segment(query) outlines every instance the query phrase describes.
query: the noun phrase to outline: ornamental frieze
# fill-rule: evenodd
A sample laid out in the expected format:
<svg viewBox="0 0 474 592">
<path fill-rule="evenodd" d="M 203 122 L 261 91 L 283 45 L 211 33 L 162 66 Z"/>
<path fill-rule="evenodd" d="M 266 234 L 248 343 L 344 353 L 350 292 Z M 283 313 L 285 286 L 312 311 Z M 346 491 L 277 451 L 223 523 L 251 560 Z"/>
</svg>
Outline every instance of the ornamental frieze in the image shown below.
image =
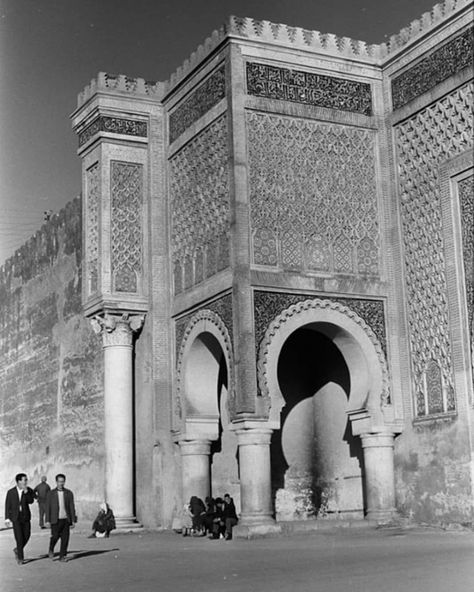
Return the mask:
<svg viewBox="0 0 474 592">
<path fill-rule="evenodd" d="M 249 62 L 247 66 L 247 91 L 250 95 L 299 103 L 364 114 L 368 116 L 372 115 L 372 98 L 371 85 L 367 83 L 322 75 L 308 72 Z"/>
<path fill-rule="evenodd" d="M 83 145 L 98 133 L 103 132 L 147 138 L 147 122 L 106 116 L 99 116 L 82 131 L 79 134 L 79 146 Z"/>
<path fill-rule="evenodd" d="M 254 296 L 255 340 L 257 351 L 270 323 L 274 319 L 284 310 L 290 306 L 312 298 L 307 294 L 298 294 L 277 292 L 255 291 Z M 329 297 L 324 294 L 324 300 L 330 300 L 331 302 L 338 303 L 348 308 L 358 315 L 371 329 L 377 338 L 385 356 L 387 355 L 386 333 L 383 301 L 379 300 L 359 299 L 339 297 Z"/>
<path fill-rule="evenodd" d="M 217 70 L 182 103 L 169 117 L 169 129 L 170 143 L 176 139 L 189 127 L 221 100 L 225 97 L 225 67 L 223 66 Z"/>
<path fill-rule="evenodd" d="M 470 28 L 441 47 L 422 60 L 417 64 L 392 80 L 392 100 L 394 110 L 400 108 L 419 96 L 468 66 L 473 64 L 474 38 L 474 29 Z"/>
</svg>

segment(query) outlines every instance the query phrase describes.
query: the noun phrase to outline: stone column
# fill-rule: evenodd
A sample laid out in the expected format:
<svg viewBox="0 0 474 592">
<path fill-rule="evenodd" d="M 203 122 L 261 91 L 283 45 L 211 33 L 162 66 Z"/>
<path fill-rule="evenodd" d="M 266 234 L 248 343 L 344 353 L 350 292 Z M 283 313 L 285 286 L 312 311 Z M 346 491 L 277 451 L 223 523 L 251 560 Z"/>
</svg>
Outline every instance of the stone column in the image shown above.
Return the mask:
<svg viewBox="0 0 474 592">
<path fill-rule="evenodd" d="M 270 447 L 271 436 L 273 429 L 260 427 L 258 428 L 236 429 L 236 434 L 238 439 L 239 455 L 241 502 L 241 525 L 261 524 L 273 522 L 272 513 L 271 484 Z"/>
<path fill-rule="evenodd" d="M 196 496 L 200 498 L 204 501 L 206 497 L 210 495 L 210 453 L 211 441 L 206 439 L 194 439 L 192 440 L 182 440 L 179 442 L 182 460 L 183 503 L 188 503 L 191 496 Z"/>
<path fill-rule="evenodd" d="M 133 446 L 134 437 L 133 422 L 133 333 L 142 327 L 143 316 L 129 317 L 126 313 L 120 317 L 106 314 L 103 318 L 98 316 L 91 320 L 95 333 L 102 333 L 104 354 L 104 404 L 105 426 L 105 492 L 106 500 L 113 509 L 118 527 L 125 527 L 135 522 L 134 511 L 134 469 Z"/>
<path fill-rule="evenodd" d="M 396 512 L 395 505 L 394 455 L 394 435 L 391 431 L 371 434 L 361 434 L 361 438 L 364 455 L 365 480 L 367 507 L 367 519 L 375 520 L 380 523 L 388 522 L 393 518 Z"/>
</svg>

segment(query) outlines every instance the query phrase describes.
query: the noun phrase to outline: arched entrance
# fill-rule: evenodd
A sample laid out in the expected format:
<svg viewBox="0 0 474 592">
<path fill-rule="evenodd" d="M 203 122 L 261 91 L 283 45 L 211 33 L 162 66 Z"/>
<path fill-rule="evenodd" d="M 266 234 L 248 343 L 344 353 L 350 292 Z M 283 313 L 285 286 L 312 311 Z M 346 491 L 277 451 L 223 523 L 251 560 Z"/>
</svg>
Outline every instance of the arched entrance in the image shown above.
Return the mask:
<svg viewBox="0 0 474 592">
<path fill-rule="evenodd" d="M 394 514 L 393 440 L 395 429 L 385 418 L 391 415 L 385 411 L 390 406 L 388 374 L 384 352 L 371 328 L 353 311 L 339 303 L 326 300 L 315 299 L 301 302 L 286 309 L 268 327 L 260 348 L 258 364 L 259 387 L 269 406 L 268 425 L 273 428 L 271 451 L 272 484 L 277 519 L 304 519 L 316 516 L 361 517 L 366 513 L 368 517 L 384 522 Z"/>
<path fill-rule="evenodd" d="M 229 410 L 232 406 L 233 385 L 231 344 L 227 330 L 219 316 L 208 310 L 198 312 L 191 320 L 187 327 L 179 354 L 178 396 L 182 410 L 178 440 L 181 448 L 182 464 L 183 501 L 187 501 L 193 494 L 204 500 L 208 495 L 222 495 L 228 491 L 239 504 L 239 489 L 236 435 L 229 430 Z"/>
<path fill-rule="evenodd" d="M 286 403 L 281 411 L 280 428 L 273 433 L 271 446 L 272 482 L 277 520 L 289 520 L 322 517 L 362 518 L 364 514 L 363 472 L 363 453 L 360 439 L 352 434 L 352 426 L 347 414 L 351 389 L 351 374 L 343 355 L 333 340 L 338 331 L 336 326 L 325 323 L 312 323 L 295 330 L 286 340 L 280 352 L 277 369 L 279 386 Z"/>
</svg>

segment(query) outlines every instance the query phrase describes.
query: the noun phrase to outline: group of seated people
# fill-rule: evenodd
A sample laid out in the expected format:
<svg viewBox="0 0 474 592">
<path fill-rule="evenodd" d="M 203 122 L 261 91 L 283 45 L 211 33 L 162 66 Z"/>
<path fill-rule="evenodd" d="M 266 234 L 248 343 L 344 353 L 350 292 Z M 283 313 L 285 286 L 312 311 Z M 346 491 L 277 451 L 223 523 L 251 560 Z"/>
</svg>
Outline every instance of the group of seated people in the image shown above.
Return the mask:
<svg viewBox="0 0 474 592">
<path fill-rule="evenodd" d="M 202 536 L 208 535 L 212 539 L 217 539 L 222 538 L 226 540 L 232 540 L 232 530 L 238 521 L 235 506 L 233 500 L 227 492 L 223 498 L 219 498 L 206 497 L 205 504 L 201 499 L 196 496 L 192 496 L 188 504 L 185 504 L 183 512 L 182 529 L 183 536 L 189 535 Z"/>
</svg>

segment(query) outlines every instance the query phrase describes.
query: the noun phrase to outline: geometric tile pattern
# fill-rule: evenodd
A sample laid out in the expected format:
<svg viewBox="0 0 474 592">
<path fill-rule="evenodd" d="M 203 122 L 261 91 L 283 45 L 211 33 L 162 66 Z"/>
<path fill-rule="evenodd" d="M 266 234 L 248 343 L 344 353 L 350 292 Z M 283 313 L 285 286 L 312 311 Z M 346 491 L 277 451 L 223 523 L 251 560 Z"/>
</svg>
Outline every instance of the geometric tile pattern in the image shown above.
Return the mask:
<svg viewBox="0 0 474 592">
<path fill-rule="evenodd" d="M 266 266 L 354 274 L 379 275 L 379 226 L 375 178 L 374 131 L 265 113 L 247 112 L 247 121 L 253 263 Z"/>
<path fill-rule="evenodd" d="M 473 86 L 470 82 L 395 127 L 395 132 L 398 157 L 401 217 L 403 234 L 409 334 L 414 384 L 415 410 L 417 417 L 439 413 L 439 403 L 436 397 L 437 390 L 428 390 L 428 384 L 432 385 L 435 374 L 433 362 L 440 368 L 443 393 L 443 412 L 454 411 L 456 407 L 454 389 L 447 292 L 447 285 L 440 194 L 439 167 L 444 161 L 472 148 L 472 114 Z"/>
<path fill-rule="evenodd" d="M 175 294 L 187 289 L 229 266 L 230 211 L 227 130 L 227 117 L 223 115 L 195 137 L 173 156 L 169 164 L 170 174 L 171 243 Z"/>
<path fill-rule="evenodd" d="M 142 214 L 143 192 L 143 168 L 141 164 L 111 161 L 111 248 L 113 291 L 120 292 L 137 293 L 139 289 L 139 283 L 142 273 Z"/>
</svg>

